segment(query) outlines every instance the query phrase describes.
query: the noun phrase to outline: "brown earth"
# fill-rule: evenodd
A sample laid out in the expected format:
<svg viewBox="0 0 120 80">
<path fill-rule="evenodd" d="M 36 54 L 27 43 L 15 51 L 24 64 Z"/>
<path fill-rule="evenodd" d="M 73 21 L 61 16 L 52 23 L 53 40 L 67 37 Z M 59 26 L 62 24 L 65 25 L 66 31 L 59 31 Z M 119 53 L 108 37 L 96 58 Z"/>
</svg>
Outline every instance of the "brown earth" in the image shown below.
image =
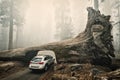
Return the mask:
<svg viewBox="0 0 120 80">
<path fill-rule="evenodd" d="M 108 67 L 96 65 L 93 65 L 89 63 L 83 64 L 64 62 L 66 63 L 63 62 L 58 64 L 54 64 L 52 67 L 51 66 L 49 70 L 40 76 L 39 80 L 102 80 L 104 79 L 111 80 L 115 79 L 113 80 L 120 80 L 120 60 L 113 60 L 113 64 L 112 65 Z M 16 61 L 12 62 L 9 61 L 5 62 L 0 61 L 0 76 L 1 74 L 0 79 L 1 79 L 11 75 L 12 74 L 16 73 L 16 72 L 24 70 L 25 68 L 21 63 Z"/>
<path fill-rule="evenodd" d="M 40 80 L 120 80 L 120 60 L 112 60 L 114 61 L 112 65 L 108 67 L 96 65 L 93 65 L 89 63 L 85 64 L 69 63 L 63 63 L 55 65 L 54 66 L 54 70 L 52 69 L 45 73 L 45 74 L 41 76 Z"/>
<path fill-rule="evenodd" d="M 22 70 L 24 70 L 24 68 L 23 64 L 19 63 L 21 62 L 13 61 L 0 61 L 0 79 L 7 77 L 10 75 Z"/>
</svg>

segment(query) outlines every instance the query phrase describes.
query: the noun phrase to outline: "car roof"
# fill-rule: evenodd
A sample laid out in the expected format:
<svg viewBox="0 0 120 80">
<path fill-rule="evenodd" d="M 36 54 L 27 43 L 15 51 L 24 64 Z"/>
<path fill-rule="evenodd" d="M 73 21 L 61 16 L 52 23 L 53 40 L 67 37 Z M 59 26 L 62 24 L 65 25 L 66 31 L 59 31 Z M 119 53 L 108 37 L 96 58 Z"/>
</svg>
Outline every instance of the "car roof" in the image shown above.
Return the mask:
<svg viewBox="0 0 120 80">
<path fill-rule="evenodd" d="M 43 58 L 51 55 L 36 55 L 38 56 L 33 57 L 36 58 Z M 51 57 L 52 57 L 53 56 L 51 56 Z"/>
</svg>

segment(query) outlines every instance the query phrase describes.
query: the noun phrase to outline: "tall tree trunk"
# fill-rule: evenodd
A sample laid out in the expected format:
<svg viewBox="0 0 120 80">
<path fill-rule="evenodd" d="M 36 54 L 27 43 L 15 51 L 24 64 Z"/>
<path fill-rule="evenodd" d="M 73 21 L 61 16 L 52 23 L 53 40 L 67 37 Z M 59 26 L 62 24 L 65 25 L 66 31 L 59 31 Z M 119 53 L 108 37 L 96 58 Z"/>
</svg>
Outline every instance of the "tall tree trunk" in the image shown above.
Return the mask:
<svg viewBox="0 0 120 80">
<path fill-rule="evenodd" d="M 118 12 L 118 17 L 119 21 L 118 19 L 119 24 L 118 28 L 119 26 L 119 44 L 118 42 L 119 46 L 118 45 L 119 49 L 118 52 L 119 50 L 119 55 L 120 53 L 120 0 L 117 1 L 119 1 Z"/>
<path fill-rule="evenodd" d="M 8 33 L 8 27 L 0 27 L 0 50 L 7 50 L 8 48 L 8 36 L 9 38 Z"/>
<path fill-rule="evenodd" d="M 16 35 L 16 37 L 15 46 L 16 44 L 15 48 L 21 48 L 23 44 L 22 41 L 24 40 L 22 39 L 23 33 L 23 26 L 17 26 Z"/>
<path fill-rule="evenodd" d="M 9 35 L 9 42 L 8 49 L 12 49 L 13 47 L 13 1 L 11 0 L 10 9 L 10 22 Z"/>
<path fill-rule="evenodd" d="M 97 12 L 99 9 L 99 1 L 98 0 L 94 0 L 94 8 Z"/>
</svg>

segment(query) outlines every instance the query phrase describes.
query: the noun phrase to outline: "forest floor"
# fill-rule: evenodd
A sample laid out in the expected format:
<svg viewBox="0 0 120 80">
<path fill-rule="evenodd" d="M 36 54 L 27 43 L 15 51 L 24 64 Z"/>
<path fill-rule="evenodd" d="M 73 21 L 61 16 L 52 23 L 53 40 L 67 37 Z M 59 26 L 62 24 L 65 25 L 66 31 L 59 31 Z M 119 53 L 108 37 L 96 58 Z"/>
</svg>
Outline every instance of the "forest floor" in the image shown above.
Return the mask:
<svg viewBox="0 0 120 80">
<path fill-rule="evenodd" d="M 89 64 L 90 63 L 86 64 L 70 63 L 63 63 L 55 65 L 54 64 L 54 69 L 49 70 L 48 72 L 41 76 L 42 77 L 38 80 L 120 80 L 120 60 L 114 60 L 112 65 L 109 67 L 102 66 Z"/>
<path fill-rule="evenodd" d="M 51 67 L 50 68 L 48 71 L 43 74 L 39 76 L 38 80 L 110 80 L 108 79 L 113 80 L 113 79 L 116 80 L 120 80 L 120 60 L 113 60 L 113 65 L 112 63 L 111 67 L 107 67 L 103 66 L 93 65 L 89 63 L 84 64 L 83 62 L 83 64 L 73 63 L 65 63 L 55 64 Z M 11 62 L 12 61 L 2 62 L 1 60 L 0 65 L 0 79 L 10 76 L 12 74 L 14 74 L 20 71 L 24 71 L 26 68 L 24 65 L 19 62 L 15 61 Z M 35 75 L 34 73 L 33 77 Z M 31 76 L 32 78 L 32 75 Z"/>
<path fill-rule="evenodd" d="M 16 72 L 24 70 L 25 68 L 22 63 L 21 63 L 17 61 L 0 61 L 0 79 L 10 76 L 12 74 L 16 73 Z"/>
</svg>

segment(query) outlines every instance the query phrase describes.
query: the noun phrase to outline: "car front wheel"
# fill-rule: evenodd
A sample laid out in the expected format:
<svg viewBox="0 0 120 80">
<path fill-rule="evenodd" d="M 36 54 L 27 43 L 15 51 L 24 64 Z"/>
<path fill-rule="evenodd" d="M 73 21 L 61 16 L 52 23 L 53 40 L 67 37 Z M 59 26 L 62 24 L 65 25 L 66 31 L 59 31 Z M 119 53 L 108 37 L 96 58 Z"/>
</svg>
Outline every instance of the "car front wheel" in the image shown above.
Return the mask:
<svg viewBox="0 0 120 80">
<path fill-rule="evenodd" d="M 48 65 L 45 65 L 44 70 L 45 71 L 49 70 L 48 69 Z"/>
</svg>

